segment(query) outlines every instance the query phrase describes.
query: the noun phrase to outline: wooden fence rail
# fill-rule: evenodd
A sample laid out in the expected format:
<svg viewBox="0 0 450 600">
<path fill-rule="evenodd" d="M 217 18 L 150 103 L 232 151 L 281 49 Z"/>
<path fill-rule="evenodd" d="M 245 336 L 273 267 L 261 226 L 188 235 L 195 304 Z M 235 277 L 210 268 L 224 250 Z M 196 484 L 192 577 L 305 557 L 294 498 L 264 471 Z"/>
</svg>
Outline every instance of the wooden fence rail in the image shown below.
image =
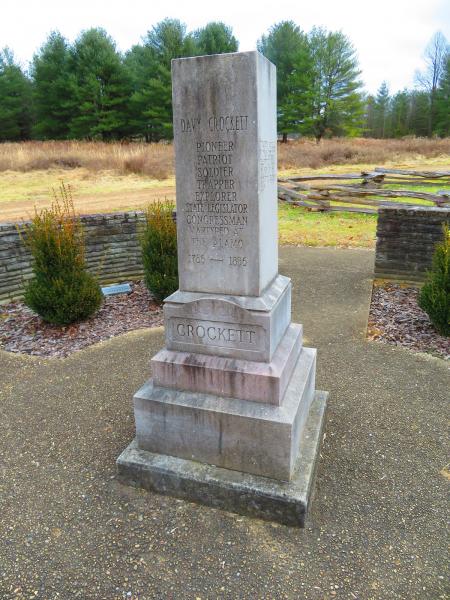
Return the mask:
<svg viewBox="0 0 450 600">
<path fill-rule="evenodd" d="M 295 206 L 301 206 L 313 211 L 340 211 L 376 214 L 379 208 L 392 207 L 400 207 L 407 208 L 426 205 L 450 208 L 450 171 L 443 171 L 437 172 L 378 168 L 371 172 L 339 174 L 329 174 L 292 176 L 278 179 L 278 198 Z M 419 186 L 442 186 L 445 188 L 433 193 L 408 189 L 399 189 L 397 187 L 406 184 L 410 187 Z M 383 198 L 398 199 L 420 199 L 423 203 L 385 200 Z"/>
</svg>

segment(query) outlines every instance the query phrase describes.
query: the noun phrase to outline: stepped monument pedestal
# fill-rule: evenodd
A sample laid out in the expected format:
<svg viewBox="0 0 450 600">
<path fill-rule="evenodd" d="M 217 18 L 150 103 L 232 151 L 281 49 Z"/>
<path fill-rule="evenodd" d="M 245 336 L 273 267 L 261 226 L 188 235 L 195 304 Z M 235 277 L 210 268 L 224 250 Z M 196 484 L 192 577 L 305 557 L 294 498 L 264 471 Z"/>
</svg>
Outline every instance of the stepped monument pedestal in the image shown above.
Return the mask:
<svg viewBox="0 0 450 600">
<path fill-rule="evenodd" d="M 314 474 L 321 441 L 327 393 L 315 390 L 316 349 L 302 347 L 302 326 L 291 322 L 291 280 L 278 273 L 277 194 L 276 68 L 257 51 L 173 60 L 172 65 L 175 157 L 176 164 L 179 289 L 164 301 L 166 345 L 151 361 L 153 377 L 134 395 L 136 438 L 116 461 L 121 481 L 162 493 L 295 526 L 303 526 L 311 499 Z"/>
</svg>

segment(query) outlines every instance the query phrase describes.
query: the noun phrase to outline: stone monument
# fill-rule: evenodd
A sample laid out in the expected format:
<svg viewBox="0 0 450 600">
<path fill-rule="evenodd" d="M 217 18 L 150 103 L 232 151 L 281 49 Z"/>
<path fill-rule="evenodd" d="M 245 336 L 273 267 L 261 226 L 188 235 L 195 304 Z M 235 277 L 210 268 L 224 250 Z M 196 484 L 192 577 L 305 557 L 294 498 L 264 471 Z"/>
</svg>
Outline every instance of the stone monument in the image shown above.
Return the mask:
<svg viewBox="0 0 450 600">
<path fill-rule="evenodd" d="M 136 438 L 117 460 L 120 479 L 147 489 L 289 524 L 303 526 L 311 494 L 315 463 L 318 455 L 327 393 L 315 391 L 316 350 L 302 347 L 302 326 L 291 322 L 291 279 L 278 274 L 277 191 L 276 68 L 257 51 L 172 60 L 174 141 L 175 145 L 179 289 L 164 301 L 166 347 L 151 360 L 153 376 L 134 396 Z"/>
</svg>

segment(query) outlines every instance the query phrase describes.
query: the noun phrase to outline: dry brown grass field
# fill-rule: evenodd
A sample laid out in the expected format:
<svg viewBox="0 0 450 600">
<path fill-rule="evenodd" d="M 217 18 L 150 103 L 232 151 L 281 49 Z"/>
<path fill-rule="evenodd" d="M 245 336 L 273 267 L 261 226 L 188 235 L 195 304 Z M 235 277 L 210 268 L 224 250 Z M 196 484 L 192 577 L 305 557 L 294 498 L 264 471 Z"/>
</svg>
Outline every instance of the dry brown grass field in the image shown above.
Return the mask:
<svg viewBox="0 0 450 600">
<path fill-rule="evenodd" d="M 11 171 L 27 172 L 60 169 L 64 171 L 83 168 L 96 173 L 107 170 L 119 175 L 138 174 L 158 180 L 163 180 L 173 176 L 174 164 L 173 145 L 166 143 L 152 144 L 63 141 L 61 142 L 41 142 L 7 143 L 0 144 L 0 172 Z M 289 142 L 278 146 L 278 166 L 281 171 L 301 168 L 316 169 L 330 165 L 361 164 L 376 164 L 381 165 L 387 162 L 423 159 L 435 159 L 441 157 L 450 161 L 450 138 L 441 139 L 409 138 L 398 140 L 381 140 L 357 138 L 351 139 L 340 139 L 324 140 L 320 143 L 307 139 Z"/>
<path fill-rule="evenodd" d="M 0 222 L 30 218 L 34 210 L 50 206 L 52 199 L 52 188 L 57 188 L 62 180 L 71 186 L 77 210 L 80 214 L 140 209 L 156 199 L 175 200 L 174 155 L 172 144 L 109 143 L 95 142 L 63 141 L 59 142 L 0 143 Z M 278 145 L 278 168 L 281 175 L 296 173 L 326 172 L 330 173 L 369 170 L 377 166 L 439 170 L 450 169 L 450 138 L 436 139 L 410 138 L 399 140 L 347 139 L 324 140 L 319 144 L 312 140 L 300 140 Z M 376 220 L 359 215 L 342 214 L 338 216 L 306 213 L 302 210 L 280 207 L 280 238 L 282 242 L 321 245 L 373 246 Z M 343 238 L 340 231 L 348 227 L 349 231 Z"/>
<path fill-rule="evenodd" d="M 27 172 L 54 169 L 71 170 L 79 168 L 84 168 L 95 173 L 106 170 L 124 175 L 132 173 L 148 176 L 155 179 L 165 179 L 173 173 L 173 149 L 171 144 L 106 143 L 100 142 L 66 141 L 50 141 L 43 142 L 5 143 L 0 145 L 0 172 L 11 171 Z"/>
</svg>

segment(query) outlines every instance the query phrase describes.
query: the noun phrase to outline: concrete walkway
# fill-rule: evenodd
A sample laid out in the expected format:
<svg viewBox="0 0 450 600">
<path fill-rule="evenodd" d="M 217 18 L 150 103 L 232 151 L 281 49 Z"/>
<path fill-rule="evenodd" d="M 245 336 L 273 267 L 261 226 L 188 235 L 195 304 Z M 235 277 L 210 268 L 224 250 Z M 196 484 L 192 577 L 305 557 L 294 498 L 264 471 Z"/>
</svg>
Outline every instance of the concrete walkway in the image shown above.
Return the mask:
<svg viewBox="0 0 450 600">
<path fill-rule="evenodd" d="M 331 391 L 325 438 L 318 473 L 316 495 L 309 527 L 300 531 L 124 487 L 115 481 L 115 459 L 133 437 L 132 394 L 149 376 L 149 359 L 163 344 L 162 330 L 134 332 L 62 359 L 45 360 L 0 353 L 0 598 L 85 599 L 300 599 L 437 599 L 446 597 L 445 564 L 445 526 L 447 485 L 445 424 L 450 384 L 448 365 L 442 360 L 366 341 L 364 337 L 370 295 L 373 252 L 361 250 L 282 248 L 279 271 L 294 278 L 294 320 L 304 323 L 307 345 L 318 346 L 318 388 Z"/>
</svg>

